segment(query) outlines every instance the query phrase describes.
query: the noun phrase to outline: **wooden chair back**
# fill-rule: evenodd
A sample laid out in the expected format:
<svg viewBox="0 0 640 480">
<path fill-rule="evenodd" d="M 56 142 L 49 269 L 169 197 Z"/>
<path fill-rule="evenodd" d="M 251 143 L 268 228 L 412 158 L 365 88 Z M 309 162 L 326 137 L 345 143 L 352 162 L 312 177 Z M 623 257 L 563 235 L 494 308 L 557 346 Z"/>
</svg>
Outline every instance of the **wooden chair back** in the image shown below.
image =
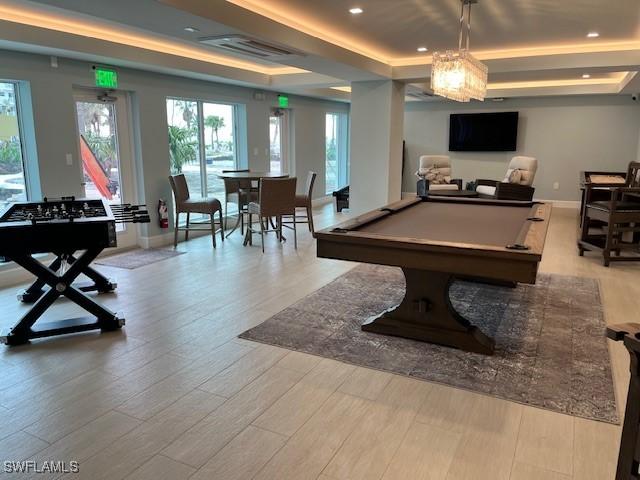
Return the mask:
<svg viewBox="0 0 640 480">
<path fill-rule="evenodd" d="M 176 204 L 176 208 L 179 212 L 182 204 L 190 198 L 189 190 L 185 175 L 183 174 L 178 174 L 169 176 L 169 180 L 175 199 Z"/>
<path fill-rule="evenodd" d="M 316 172 L 310 171 L 309 170 L 307 177 L 305 189 L 305 194 L 309 199 L 310 201 L 312 198 L 312 194 L 315 181 L 317 176 Z"/>
<path fill-rule="evenodd" d="M 640 162 L 630 162 L 626 178 L 626 186 L 633 188 L 640 188 Z"/>
<path fill-rule="evenodd" d="M 270 216 L 274 217 L 284 215 L 292 215 L 295 211 L 296 187 L 297 180 L 294 176 L 290 178 L 276 179 L 270 179 L 264 178 L 260 180 L 259 198 L 260 210 L 262 216 Z"/>
<path fill-rule="evenodd" d="M 239 192 L 240 189 L 250 189 L 252 185 L 251 184 L 251 180 L 240 179 L 224 178 L 223 180 L 225 188 L 225 194 L 227 195 Z M 243 169 L 241 170 L 222 170 L 221 174 L 222 173 L 233 173 L 250 172 L 250 169 Z"/>
</svg>

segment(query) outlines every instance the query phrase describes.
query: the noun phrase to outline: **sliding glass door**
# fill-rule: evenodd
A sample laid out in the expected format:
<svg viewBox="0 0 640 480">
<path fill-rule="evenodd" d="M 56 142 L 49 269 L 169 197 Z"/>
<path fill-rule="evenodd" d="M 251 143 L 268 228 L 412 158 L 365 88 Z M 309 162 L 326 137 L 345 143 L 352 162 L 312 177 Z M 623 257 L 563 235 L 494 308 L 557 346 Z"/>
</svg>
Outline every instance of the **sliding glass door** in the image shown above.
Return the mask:
<svg viewBox="0 0 640 480">
<path fill-rule="evenodd" d="M 79 89 L 74 89 L 74 95 L 78 132 L 78 139 L 82 172 L 84 196 L 88 198 L 102 198 L 111 204 L 134 202 L 133 155 L 130 133 L 130 111 L 126 94 L 118 92 L 117 96 L 112 96 L 107 100 L 98 98 L 99 91 Z M 116 224 L 119 246 L 134 246 L 137 239 L 137 229 L 122 223 Z"/>
<path fill-rule="evenodd" d="M 190 193 L 193 197 L 214 197 L 224 201 L 224 182 L 216 176 L 223 170 L 237 169 L 236 107 L 232 105 L 184 99 L 167 98 L 167 118 L 169 138 L 169 150 L 172 174 L 183 173 L 186 177 Z M 230 204 L 230 214 L 235 204 Z"/>
<path fill-rule="evenodd" d="M 235 110 L 234 105 L 207 103 L 202 103 L 203 133 L 204 138 L 202 142 L 204 150 L 206 178 L 203 188 L 207 192 L 206 196 L 216 197 L 222 201 L 224 197 L 224 182 L 216 175 L 223 171 L 236 169 L 237 165 L 235 123 Z"/>
<path fill-rule="evenodd" d="M 202 196 L 203 188 L 203 182 L 201 174 L 200 149 L 200 126 L 198 118 L 198 103 L 194 101 L 175 99 L 167 99 L 167 113 L 170 166 L 172 174 L 184 173 L 191 195 L 196 196 Z"/>
</svg>

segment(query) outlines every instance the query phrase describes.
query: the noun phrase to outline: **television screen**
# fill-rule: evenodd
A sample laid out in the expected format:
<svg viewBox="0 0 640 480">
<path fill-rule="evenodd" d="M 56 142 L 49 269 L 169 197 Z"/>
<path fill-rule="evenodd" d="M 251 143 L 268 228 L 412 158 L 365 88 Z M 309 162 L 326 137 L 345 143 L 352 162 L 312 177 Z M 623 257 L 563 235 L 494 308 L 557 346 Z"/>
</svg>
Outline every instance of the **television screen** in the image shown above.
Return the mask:
<svg viewBox="0 0 640 480">
<path fill-rule="evenodd" d="M 518 112 L 498 112 L 494 113 L 450 114 L 449 151 L 516 151 L 517 144 Z"/>
</svg>

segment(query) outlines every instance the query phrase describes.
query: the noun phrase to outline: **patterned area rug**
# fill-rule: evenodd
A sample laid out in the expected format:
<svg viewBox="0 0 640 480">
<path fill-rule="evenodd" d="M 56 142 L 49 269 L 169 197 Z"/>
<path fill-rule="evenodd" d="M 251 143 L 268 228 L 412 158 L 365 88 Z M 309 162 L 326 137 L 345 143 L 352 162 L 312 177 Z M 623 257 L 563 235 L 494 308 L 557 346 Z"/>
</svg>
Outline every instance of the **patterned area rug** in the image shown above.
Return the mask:
<svg viewBox="0 0 640 480">
<path fill-rule="evenodd" d="M 132 251 L 106 257 L 96 260 L 96 264 L 120 268 L 132 270 L 180 255 L 187 252 L 164 249 L 137 249 Z"/>
<path fill-rule="evenodd" d="M 604 334 L 605 326 L 598 284 L 595 279 L 539 274 L 537 285 L 520 285 L 514 289 L 476 283 L 456 282 L 451 291 L 452 302 L 457 310 L 497 341 L 494 356 L 486 356 L 411 340 L 360 331 L 360 326 L 366 319 L 400 302 L 404 294 L 404 280 L 401 269 L 369 265 L 359 266 L 254 328 L 242 333 L 240 337 L 351 363 L 440 383 L 576 416 L 618 424 L 608 348 Z"/>
</svg>

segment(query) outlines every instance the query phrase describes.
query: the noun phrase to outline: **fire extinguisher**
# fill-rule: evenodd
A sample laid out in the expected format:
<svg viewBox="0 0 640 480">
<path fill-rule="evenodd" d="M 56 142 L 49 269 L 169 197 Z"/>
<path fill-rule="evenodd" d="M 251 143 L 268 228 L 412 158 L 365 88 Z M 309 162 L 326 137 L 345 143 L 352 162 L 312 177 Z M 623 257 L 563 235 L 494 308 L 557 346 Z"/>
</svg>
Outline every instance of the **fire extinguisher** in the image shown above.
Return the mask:
<svg viewBox="0 0 640 480">
<path fill-rule="evenodd" d="M 159 224 L 160 228 L 167 228 L 169 227 L 168 222 L 168 209 L 166 203 L 163 199 L 160 199 L 158 203 Z"/>
</svg>

